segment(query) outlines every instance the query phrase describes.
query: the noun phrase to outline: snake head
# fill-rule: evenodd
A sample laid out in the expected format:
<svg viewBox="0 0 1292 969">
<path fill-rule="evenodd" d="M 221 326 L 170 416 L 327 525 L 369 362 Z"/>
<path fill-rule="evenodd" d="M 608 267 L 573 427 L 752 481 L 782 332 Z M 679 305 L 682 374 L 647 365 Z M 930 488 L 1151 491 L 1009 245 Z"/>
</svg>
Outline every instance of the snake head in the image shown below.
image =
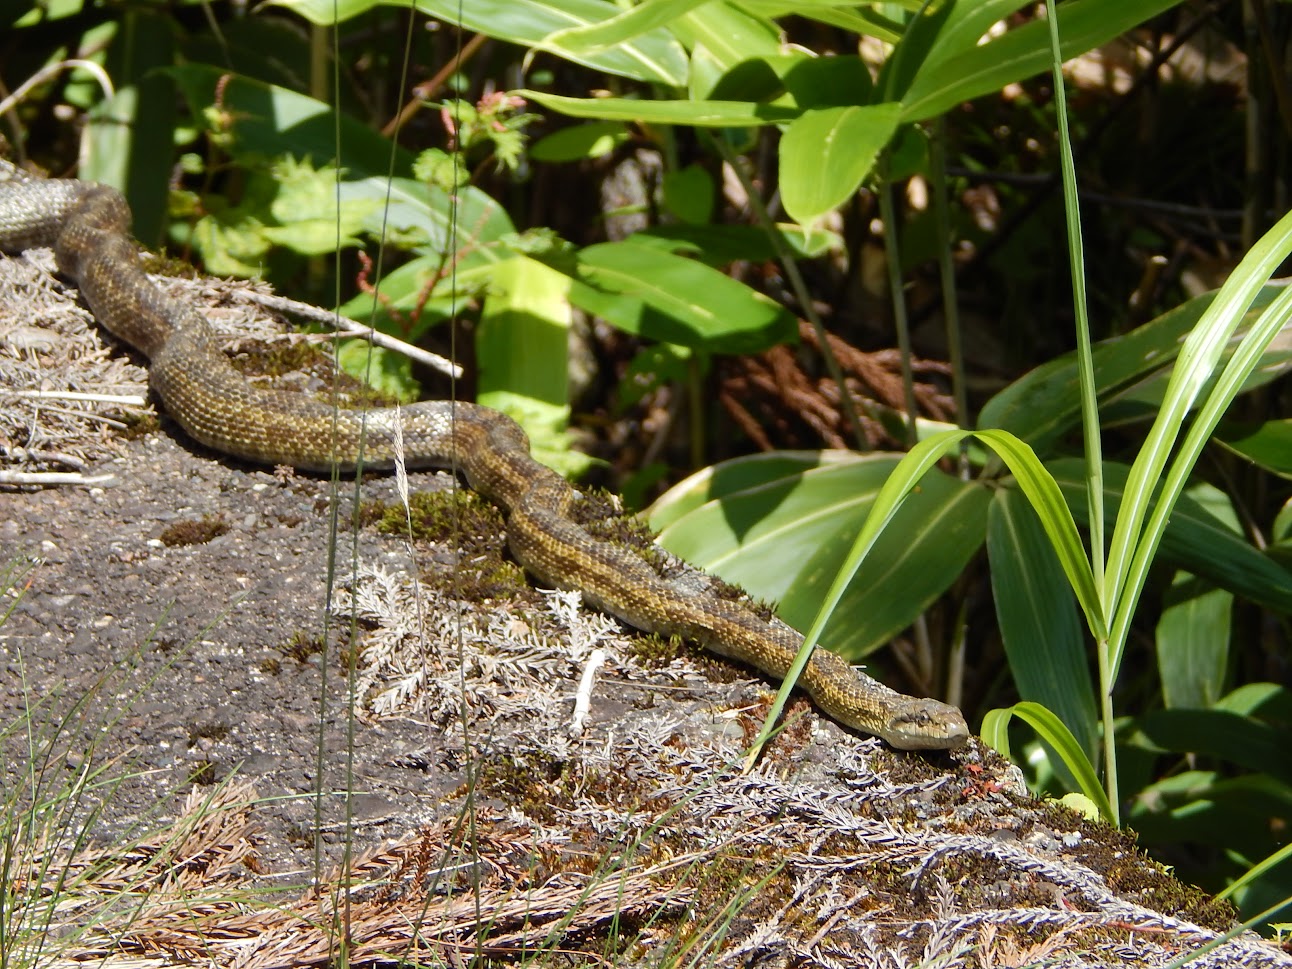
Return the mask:
<svg viewBox="0 0 1292 969">
<path fill-rule="evenodd" d="M 937 750 L 958 748 L 968 741 L 969 731 L 962 713 L 957 707 L 931 699 L 912 700 L 905 697 L 901 708 L 893 712 L 882 738 L 895 748 L 905 750 Z"/>
</svg>

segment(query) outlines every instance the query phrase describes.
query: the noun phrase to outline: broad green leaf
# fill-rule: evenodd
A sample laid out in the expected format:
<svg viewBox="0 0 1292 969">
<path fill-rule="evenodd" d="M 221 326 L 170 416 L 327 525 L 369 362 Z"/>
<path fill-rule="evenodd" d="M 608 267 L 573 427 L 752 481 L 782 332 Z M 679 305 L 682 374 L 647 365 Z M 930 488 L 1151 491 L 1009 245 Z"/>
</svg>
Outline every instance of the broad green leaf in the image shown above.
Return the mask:
<svg viewBox="0 0 1292 969">
<path fill-rule="evenodd" d="M 453 266 L 461 273 L 481 264 L 494 264 L 510 256 L 511 252 L 500 245 L 501 238 L 516 231 L 505 210 L 487 194 L 473 187 L 462 187 L 453 198 L 441 189 L 407 178 L 389 178 L 381 176 L 341 181 L 339 191 L 343 203 L 363 200 L 372 204 L 371 214 L 363 226 L 374 237 L 398 241 L 401 246 L 442 261 L 455 242 L 461 252 Z"/>
<path fill-rule="evenodd" d="M 383 0 L 270 0 L 263 6 L 280 6 L 290 10 L 314 24 L 320 26 L 331 26 L 360 15 L 380 5 Z"/>
<path fill-rule="evenodd" d="M 1140 834 L 1142 843 L 1177 846 L 1190 842 L 1209 846 L 1223 852 L 1233 851 L 1249 857 L 1262 857 L 1269 852 L 1269 819 L 1292 816 L 1292 786 L 1264 773 L 1247 774 L 1230 780 L 1213 771 L 1192 770 L 1180 772 L 1148 785 L 1131 802 L 1126 823 Z"/>
<path fill-rule="evenodd" d="M 962 5 L 951 2 L 927 4 L 914 16 L 907 17 L 901 38 L 880 67 L 877 83 L 880 100 L 899 101 L 913 79 L 923 68 L 940 31 Z"/>
<path fill-rule="evenodd" d="M 1005 21 L 1015 12 L 1027 5 L 1027 0 L 975 0 L 975 2 L 959 2 L 952 4 L 953 10 L 940 26 L 924 60 L 935 63 L 964 52 L 977 45 L 985 38 L 989 30 L 998 23 Z"/>
<path fill-rule="evenodd" d="M 1280 684 L 1265 682 L 1243 684 L 1216 702 L 1215 709 L 1228 711 L 1272 722 L 1287 724 L 1292 723 L 1292 691 Z"/>
<path fill-rule="evenodd" d="M 1052 747 L 1076 780 L 1080 789 L 1097 807 L 1102 817 L 1111 822 L 1115 816 L 1111 805 L 1094 768 L 1077 741 L 1060 719 L 1043 705 L 1030 701 L 1022 701 L 1008 708 L 991 710 L 984 718 L 981 733 L 983 741 L 1010 760 L 1008 726 L 1011 719 L 1016 716 L 1034 729 L 1039 737 Z"/>
<path fill-rule="evenodd" d="M 381 393 L 403 402 L 409 402 L 417 399 L 420 388 L 412 373 L 410 359 L 404 355 L 373 344 L 366 340 L 355 339 L 340 341 L 336 354 L 337 363 L 340 369 Z"/>
<path fill-rule="evenodd" d="M 540 45 L 544 49 L 563 54 L 594 54 L 625 43 L 659 27 L 664 27 L 695 6 L 694 0 L 644 0 L 640 4 L 623 10 L 608 19 L 599 22 L 564 28 L 547 36 Z"/>
<path fill-rule="evenodd" d="M 719 0 L 712 0 L 706 3 L 694 5 L 692 11 L 681 17 L 671 25 L 672 32 L 685 47 L 692 50 L 702 48 L 719 73 L 725 72 L 735 65 L 748 59 L 774 55 L 782 52 L 780 28 L 771 20 L 749 12 L 738 4 Z"/>
<path fill-rule="evenodd" d="M 783 85 L 800 108 L 809 109 L 866 105 L 870 103 L 874 86 L 867 63 L 858 56 L 843 55 L 826 57 L 800 57 L 782 75 Z"/>
<path fill-rule="evenodd" d="M 382 276 L 375 285 L 376 293 L 362 292 L 338 308 L 341 314 L 406 339 L 415 339 L 428 328 L 451 317 L 465 298 L 483 293 L 495 265 L 491 263 L 434 281 L 443 268 L 443 259 L 434 255 L 417 258 Z M 429 299 L 425 293 L 428 287 L 432 290 Z"/>
<path fill-rule="evenodd" d="M 494 268 L 483 304 L 475 340 L 478 375 L 477 402 L 511 414 L 527 431 L 535 458 L 567 475 L 585 472 L 591 459 L 572 451 L 567 426 L 569 416 L 568 383 L 568 352 L 571 309 L 568 297 L 569 277 L 525 256 L 514 256 Z"/>
<path fill-rule="evenodd" d="M 1108 425 L 1150 421 L 1161 407 L 1169 386 L 1170 368 L 1163 367 L 1136 384 L 1115 395 L 1104 409 L 1104 423 Z M 1242 382 L 1239 392 L 1244 394 L 1266 385 L 1292 371 L 1292 330 L 1285 326 L 1270 342 L 1249 374 Z M 1221 357 L 1221 364 L 1227 363 L 1249 332 L 1249 325 L 1257 321 L 1265 305 L 1258 294 L 1257 300 L 1234 333 Z M 1285 281 L 1270 282 L 1267 289 L 1277 293 L 1286 285 Z"/>
<path fill-rule="evenodd" d="M 776 451 L 753 454 L 718 463 L 699 471 L 675 485 L 657 499 L 647 511 L 648 524 L 654 531 L 663 531 L 708 502 L 719 502 L 744 492 L 768 486 L 776 489 L 787 479 L 797 477 L 815 468 L 854 463 L 863 460 L 862 456 L 847 450 L 825 450 L 821 451 Z M 738 529 L 737 538 L 746 534 Z"/>
<path fill-rule="evenodd" d="M 662 182 L 662 200 L 666 209 L 684 223 L 696 225 L 707 225 L 712 219 L 715 194 L 713 179 L 703 167 L 697 164 L 693 164 L 679 170 L 665 173 Z"/>
<path fill-rule="evenodd" d="M 351 178 L 388 174 L 393 161 L 396 171 L 411 171 L 413 156 L 372 130 L 370 126 L 334 110 L 329 105 L 285 88 L 269 85 L 204 65 L 188 64 L 167 69 L 187 100 L 194 116 L 201 117 L 214 103 L 221 105 L 217 114 L 226 128 L 220 133 L 223 148 L 236 156 L 275 157 L 284 154 L 310 159 L 317 165 L 332 163 L 343 169 Z M 342 156 L 337 157 L 338 140 Z"/>
<path fill-rule="evenodd" d="M 744 59 L 729 67 L 718 64 L 701 45 L 693 55 L 693 80 L 691 96 L 696 100 L 761 102 L 782 104 L 788 107 L 794 106 L 788 95 L 785 76 L 796 65 L 815 59 L 808 52 L 797 50 L 781 51 Z M 696 65 L 702 52 L 705 59 L 704 69 L 709 80 L 707 87 L 698 87 Z"/>
<path fill-rule="evenodd" d="M 1210 708 L 1222 695 L 1230 643 L 1230 623 L 1233 601 L 1232 594 L 1184 572 L 1178 572 L 1165 598 L 1164 607 L 1156 628 L 1155 641 L 1159 675 L 1167 708 Z"/>
<path fill-rule="evenodd" d="M 718 353 L 758 352 L 797 337 L 797 321 L 794 315 L 764 295 L 702 263 L 633 243 L 604 243 L 587 247 L 578 252 L 576 282 L 570 293 L 572 301 L 625 330 L 650 339 Z"/>
<path fill-rule="evenodd" d="M 479 324 L 475 337 L 478 374 L 478 400 L 491 407 L 490 395 L 500 390 L 560 406 L 568 405 L 568 351 L 571 310 L 568 298 L 570 278 L 525 256 L 515 256 L 495 266 L 481 310 Z"/>
<path fill-rule="evenodd" d="M 1271 420 L 1260 422 L 1238 421 L 1224 421 L 1218 426 L 1215 437 L 1216 441 L 1265 470 L 1284 478 L 1292 478 L 1292 420 Z"/>
<path fill-rule="evenodd" d="M 1269 775 L 1286 783 L 1292 782 L 1292 761 L 1286 755 L 1292 740 L 1292 727 L 1268 723 L 1225 710 L 1190 709 L 1186 710 L 1158 710 L 1135 718 L 1133 730 L 1122 731 L 1121 742 L 1159 752 L 1169 752 L 1216 758 L 1226 763 Z"/>
<path fill-rule="evenodd" d="M 1048 451 L 1056 439 L 1078 424 L 1080 413 L 1075 353 L 1070 353 L 1036 367 L 994 396 L 982 409 L 978 426 L 1007 429 L 1042 452 Z M 1096 343 L 1092 351 L 1096 385 L 1106 415 L 1122 394 L 1130 394 L 1151 375 L 1168 372 L 1185 338 L 1215 299 L 1214 292 L 1192 299 L 1128 333 Z M 1286 286 L 1285 282 L 1273 282 L 1262 288 L 1247 315 L 1243 332 Z"/>
<path fill-rule="evenodd" d="M 761 227 L 746 225 L 711 225 L 670 225 L 656 226 L 636 232 L 625 241 L 638 245 L 654 246 L 670 252 L 684 253 L 714 267 L 721 267 L 735 261 L 763 262 L 776 259 L 778 255 L 776 248 Z M 843 241 L 839 234 L 818 229 L 811 233 L 794 223 L 777 223 L 776 228 L 793 253 L 804 258 L 814 258 L 828 251 L 842 251 Z"/>
<path fill-rule="evenodd" d="M 860 7 L 852 0 L 806 0 L 802 3 L 791 0 L 741 0 L 741 6 L 770 18 L 794 16 L 827 24 L 865 36 L 870 36 L 887 43 L 896 43 L 902 36 L 902 25 L 872 9 Z"/>
<path fill-rule="evenodd" d="M 848 658 L 857 660 L 885 645 L 913 622 L 953 585 L 982 546 L 990 495 L 976 484 L 960 482 L 934 469 L 893 519 L 891 528 L 877 541 L 872 559 L 858 568 L 825 627 L 821 642 Z M 852 529 L 825 534 L 802 574 L 802 581 L 795 584 L 781 601 L 781 612 L 795 628 L 805 629 L 813 620 L 834 576 L 846 560 Z"/>
<path fill-rule="evenodd" d="M 631 137 L 627 125 L 616 121 L 603 121 L 576 125 L 562 129 L 542 138 L 531 146 L 528 154 L 533 160 L 547 162 L 562 162 L 601 157 L 608 154 Z"/>
<path fill-rule="evenodd" d="M 266 226 L 263 230 L 266 237 L 276 245 L 285 246 L 304 255 L 324 255 L 345 247 L 360 245 L 358 234 L 378 209 L 374 199 L 338 198 L 336 170 L 329 167 L 316 170 L 309 161 L 297 161 L 289 156 L 275 163 L 271 169 L 276 191 L 268 208 L 277 226 Z"/>
<path fill-rule="evenodd" d="M 1237 535 L 1198 504 L 1186 496 L 1177 503 L 1162 541 L 1161 552 L 1169 562 L 1194 574 L 1202 576 L 1237 595 L 1280 612 L 1292 612 L 1292 574 Z M 1085 524 L 1087 506 L 1084 465 L 1080 459 L 1066 458 L 1047 462 L 1047 466 L 1080 523 Z M 1107 461 L 1104 466 L 1106 512 L 1111 516 L 1118 515 L 1130 470 L 1123 464 Z"/>
<path fill-rule="evenodd" d="M 108 49 L 106 67 L 117 86 L 114 96 L 92 105 L 83 134 L 79 178 L 110 184 L 124 193 L 131 207 L 133 235 L 148 246 L 160 245 L 167 214 L 167 199 L 175 152 L 173 131 L 176 118 L 176 95 L 173 80 L 160 69 L 174 62 L 176 34 L 172 19 L 158 8 L 141 7 L 123 11 L 118 18 L 116 35 Z"/>
<path fill-rule="evenodd" d="M 994 494 L 990 510 L 987 540 L 993 596 L 1009 667 L 1021 698 L 1041 703 L 1061 719 L 1077 739 L 1087 756 L 1093 760 L 1097 754 L 1099 714 L 1083 630 L 1071 589 L 1033 509 L 1020 493 L 1004 488 Z"/>
<path fill-rule="evenodd" d="M 851 106 L 807 110 L 790 124 L 780 142 L 780 181 L 783 203 L 788 214 L 806 227 L 851 197 L 871 170 L 878 154 L 890 140 L 896 128 L 900 107 L 895 102 L 864 107 Z"/>
<path fill-rule="evenodd" d="M 1086 614 L 1088 625 L 1099 635 L 1103 635 L 1106 627 L 1101 605 L 1095 593 L 1094 580 L 1071 515 L 1054 481 L 1026 445 L 1004 432 L 994 431 L 969 432 L 957 430 L 935 435 L 919 442 L 904 456 L 885 481 L 842 567 L 837 573 L 805 638 L 810 643 L 817 642 L 826 623 L 851 583 L 854 575 L 901 507 L 921 484 L 926 475 L 941 458 L 955 452 L 963 440 L 974 435 L 1004 459 L 1033 505 Z M 797 675 L 797 670 L 792 670 L 777 701 L 782 703 Z"/>
<path fill-rule="evenodd" d="M 804 470 L 824 456 L 812 454 L 777 455 L 768 460 L 735 462 L 714 468 L 676 488 L 653 513 L 652 524 L 672 521 L 659 535 L 660 544 L 694 564 L 741 585 L 760 598 L 779 602 L 781 617 L 802 629 L 815 615 L 826 584 L 832 581 L 875 497 L 900 459 L 892 455 L 852 456 L 839 452 L 828 464 Z M 829 626 L 823 642 L 854 660 L 877 648 L 906 626 L 957 577 L 982 542 L 988 494 L 980 488 L 935 472 L 928 475 L 881 540 L 873 559 L 860 569 L 836 611 L 837 621 Z M 716 495 L 698 505 L 704 495 Z"/>
<path fill-rule="evenodd" d="M 922 60 L 909 86 L 902 95 L 902 122 L 930 119 L 961 103 L 995 91 L 1051 68 L 1048 23 L 1037 18 L 983 44 L 965 48 L 960 35 L 944 48 L 936 45 L 927 58 Z M 1070 0 L 1058 7 L 1062 57 L 1066 60 L 1099 46 L 1175 5 L 1178 0 Z"/>
<path fill-rule="evenodd" d="M 544 39 L 560 31 L 597 26 L 619 15 L 623 9 L 607 0 L 471 0 L 465 3 L 454 0 L 269 0 L 269 4 L 287 8 L 319 26 L 342 22 L 380 5 L 413 8 L 432 18 L 525 47 L 543 49 Z M 591 68 L 642 81 L 682 88 L 687 82 L 687 62 L 684 50 L 664 29 L 656 28 L 608 50 L 590 53 L 558 49 L 553 52 Z"/>
<path fill-rule="evenodd" d="M 801 113 L 794 107 L 739 101 L 647 100 L 624 98 L 575 98 L 524 89 L 511 92 L 570 117 L 714 127 L 752 127 L 789 121 Z"/>
</svg>

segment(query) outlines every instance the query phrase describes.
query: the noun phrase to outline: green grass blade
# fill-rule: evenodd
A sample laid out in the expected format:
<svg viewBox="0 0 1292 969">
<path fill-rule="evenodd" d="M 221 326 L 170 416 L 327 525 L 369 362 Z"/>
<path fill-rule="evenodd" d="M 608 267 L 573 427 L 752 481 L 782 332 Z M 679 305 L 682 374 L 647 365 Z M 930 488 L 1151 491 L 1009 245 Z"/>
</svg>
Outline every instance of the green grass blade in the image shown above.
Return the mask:
<svg viewBox="0 0 1292 969">
<path fill-rule="evenodd" d="M 1122 609 L 1123 590 L 1135 571 L 1138 575 L 1137 584 L 1142 585 L 1146 560 L 1133 567 L 1152 495 L 1175 445 L 1187 415 L 1210 380 L 1229 339 L 1260 290 L 1292 248 L 1292 213 L 1288 214 L 1253 247 L 1218 293 L 1185 343 L 1171 377 L 1163 404 L 1132 469 L 1127 488 L 1127 498 L 1118 514 L 1109 553 L 1103 601 Z M 1269 340 L 1258 335 L 1263 329 L 1259 320 L 1246 340 L 1259 339 L 1262 350 Z M 1163 519 L 1175 500 L 1164 493 Z M 1283 302 L 1281 294 L 1266 313 Z M 1244 375 L 1256 364 L 1254 360 L 1247 364 Z M 1241 345 L 1230 367 L 1242 352 Z"/>
<path fill-rule="evenodd" d="M 1074 736 L 1054 713 L 1042 705 L 1031 701 L 1022 701 L 1008 708 L 992 710 L 983 718 L 982 739 L 1007 758 L 1011 757 L 1007 731 L 1009 721 L 1014 717 L 1018 717 L 1034 729 L 1038 736 L 1053 747 L 1077 781 L 1080 789 L 1096 806 L 1103 818 L 1111 823 L 1115 816 L 1111 805 L 1094 768 Z"/>
<path fill-rule="evenodd" d="M 1010 671 L 1021 698 L 1039 702 L 1055 712 L 1078 738 L 1087 755 L 1093 757 L 1098 746 L 1099 716 L 1094 684 L 1081 623 L 1070 588 L 1036 516 L 1023 496 L 1013 489 L 999 489 L 992 497 L 987 542 L 993 598 Z"/>
<path fill-rule="evenodd" d="M 1097 639 L 1106 636 L 1106 621 L 1093 573 L 1070 509 L 1051 474 L 1041 463 L 1029 445 L 1007 432 L 989 429 L 975 432 L 975 436 L 994 451 L 1004 461 L 1037 513 L 1082 608 L 1089 627 Z"/>
<path fill-rule="evenodd" d="M 1259 361 L 1269 343 L 1292 316 L 1292 289 L 1279 294 L 1239 345 L 1204 402 L 1168 472 L 1159 497 L 1152 509 L 1139 541 L 1129 551 L 1133 554 L 1122 567 L 1123 583 L 1116 601 L 1111 642 L 1111 673 L 1114 683 L 1128 636 L 1131 617 L 1175 503 L 1186 486 L 1193 467 L 1219 421 Z M 1212 309 L 1223 305 L 1228 312 L 1206 314 L 1199 328 L 1205 331 L 1199 342 L 1208 349 L 1198 351 L 1200 356 L 1215 354 L 1204 376 L 1209 379 L 1216 359 L 1260 286 L 1292 249 L 1292 213 L 1288 214 L 1255 245 L 1218 296 Z M 1117 530 L 1128 535 L 1139 531 L 1136 524 L 1143 519 L 1167 453 L 1158 449 L 1174 446 L 1177 435 L 1175 428 L 1157 435 L 1160 418 L 1131 471 L 1126 502 L 1118 515 Z M 1150 480 L 1136 480 L 1144 455 L 1155 442 L 1151 460 L 1142 462 L 1158 471 Z M 1201 385 L 1179 393 L 1192 401 L 1202 389 Z M 1234 292 L 1249 296 L 1245 303 L 1228 294 L 1232 283 Z M 1123 517 L 1133 505 L 1135 517 L 1123 527 Z M 1180 360 L 1183 366 L 1190 349 L 1188 342 Z M 1169 388 L 1166 401 L 1171 404 L 1173 395 Z"/>
<path fill-rule="evenodd" d="M 1292 844 L 1285 845 L 1256 864 L 1241 876 L 1217 893 L 1216 898 L 1223 899 L 1237 892 L 1246 886 L 1257 881 L 1270 871 L 1292 858 Z"/>
<path fill-rule="evenodd" d="M 825 627 L 856 572 L 909 493 L 918 486 L 925 474 L 943 457 L 956 454 L 961 441 L 973 437 L 988 445 L 1006 462 L 1022 490 L 1032 504 L 1087 617 L 1092 630 L 1101 635 L 1106 627 L 1094 580 L 1071 513 L 1056 484 L 1030 447 L 1007 432 L 990 430 L 978 431 L 953 430 L 930 436 L 913 447 L 884 483 L 843 565 L 830 588 L 784 681 L 746 763 L 751 765 L 776 722 Z"/>
</svg>

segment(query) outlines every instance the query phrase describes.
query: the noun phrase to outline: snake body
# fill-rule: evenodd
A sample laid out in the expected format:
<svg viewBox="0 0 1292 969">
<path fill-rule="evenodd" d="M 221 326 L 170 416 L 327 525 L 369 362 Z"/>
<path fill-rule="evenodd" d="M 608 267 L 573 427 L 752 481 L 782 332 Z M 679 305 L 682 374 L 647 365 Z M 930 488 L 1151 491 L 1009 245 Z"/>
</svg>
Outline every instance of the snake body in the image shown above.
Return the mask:
<svg viewBox="0 0 1292 969">
<path fill-rule="evenodd" d="M 463 402 L 428 401 L 400 409 L 338 410 L 298 394 L 254 386 L 238 373 L 218 347 L 209 324 L 195 309 L 162 293 L 143 273 L 130 232 L 131 215 L 125 199 L 112 188 L 76 180 L 31 178 L 0 162 L 0 248 L 10 253 L 44 245 L 53 248 L 60 271 L 75 281 L 100 324 L 150 358 L 150 383 L 169 413 L 193 439 L 216 450 L 249 461 L 321 471 L 392 467 L 396 459 L 395 421 L 401 422 L 404 460 L 409 467 L 448 467 L 461 472 L 471 487 L 504 509 L 511 553 L 537 579 L 554 587 L 579 590 L 592 605 L 643 631 L 685 637 L 718 654 L 739 660 L 781 680 L 787 674 L 803 638 L 785 625 L 764 622 L 738 604 L 677 591 L 633 552 L 591 536 L 569 517 L 575 494 L 564 478 L 532 458 L 526 434 L 512 419 L 492 409 Z M 939 701 L 903 695 L 856 670 L 831 651 L 816 649 L 798 682 L 822 710 L 843 725 L 877 736 L 900 749 L 944 749 L 963 745 L 969 733 L 960 710 Z"/>
</svg>

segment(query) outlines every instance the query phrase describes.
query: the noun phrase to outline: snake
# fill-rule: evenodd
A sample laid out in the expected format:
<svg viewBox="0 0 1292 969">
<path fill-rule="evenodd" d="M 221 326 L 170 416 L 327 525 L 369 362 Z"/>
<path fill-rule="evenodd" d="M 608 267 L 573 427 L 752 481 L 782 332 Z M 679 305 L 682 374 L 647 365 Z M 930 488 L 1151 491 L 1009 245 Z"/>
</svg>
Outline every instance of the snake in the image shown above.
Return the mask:
<svg viewBox="0 0 1292 969">
<path fill-rule="evenodd" d="M 39 247 L 52 248 L 59 271 L 75 283 L 99 325 L 149 358 L 149 384 L 168 413 L 194 441 L 236 459 L 315 472 L 393 469 L 401 459 L 407 468 L 448 468 L 462 475 L 470 487 L 503 510 L 510 553 L 539 583 L 580 592 L 586 602 L 632 627 L 667 638 L 680 637 L 783 681 L 805 640 L 787 624 L 762 619 L 741 602 L 677 589 L 636 553 L 616 543 L 596 538 L 570 516 L 578 493 L 564 477 L 532 457 L 526 433 L 513 419 L 494 409 L 462 401 L 425 401 L 399 408 L 339 409 L 299 393 L 249 383 L 220 349 L 212 327 L 196 308 L 163 292 L 146 276 L 131 229 L 132 215 L 124 197 L 112 187 L 72 178 L 37 178 L 0 161 L 0 250 L 12 254 Z M 797 682 L 820 710 L 843 726 L 874 736 L 901 750 L 943 750 L 963 746 L 969 735 L 961 710 L 940 700 L 902 695 L 849 664 L 835 652 L 815 648 Z"/>
</svg>

